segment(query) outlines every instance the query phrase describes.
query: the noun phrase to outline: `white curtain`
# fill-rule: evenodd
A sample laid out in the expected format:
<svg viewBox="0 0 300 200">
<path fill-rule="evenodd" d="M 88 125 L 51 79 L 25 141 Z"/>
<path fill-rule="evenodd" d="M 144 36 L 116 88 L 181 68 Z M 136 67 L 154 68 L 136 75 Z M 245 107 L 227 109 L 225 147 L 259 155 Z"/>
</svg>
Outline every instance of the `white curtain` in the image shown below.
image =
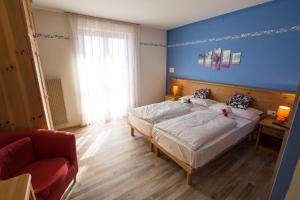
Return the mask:
<svg viewBox="0 0 300 200">
<path fill-rule="evenodd" d="M 139 62 L 139 26 L 134 24 L 124 23 L 73 14 L 69 14 L 69 17 L 75 42 L 77 64 L 79 80 L 81 101 L 82 119 L 82 124 L 89 124 L 97 122 L 120 118 L 127 116 L 130 108 L 138 106 L 140 101 Z"/>
</svg>

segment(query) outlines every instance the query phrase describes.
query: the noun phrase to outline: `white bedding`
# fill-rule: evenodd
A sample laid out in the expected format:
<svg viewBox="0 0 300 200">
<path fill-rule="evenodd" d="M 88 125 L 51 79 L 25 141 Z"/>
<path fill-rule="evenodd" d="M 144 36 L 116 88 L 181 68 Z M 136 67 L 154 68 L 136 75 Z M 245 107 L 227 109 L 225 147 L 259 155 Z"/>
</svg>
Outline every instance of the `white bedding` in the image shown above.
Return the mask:
<svg viewBox="0 0 300 200">
<path fill-rule="evenodd" d="M 162 130 L 154 128 L 153 131 L 153 138 L 157 143 L 174 156 L 179 159 L 192 166 L 193 168 L 197 168 L 203 166 L 226 149 L 234 145 L 248 134 L 254 130 L 256 126 L 258 121 L 261 118 L 257 117 L 255 120 L 250 120 L 236 116 L 232 114 L 228 116 L 236 122 L 236 126 L 229 131 L 225 132 L 221 135 L 203 145 L 203 146 L 196 150 L 191 149 L 186 143 L 182 141 L 170 134 Z"/>
<path fill-rule="evenodd" d="M 164 121 L 155 125 L 153 131 L 154 132 L 158 130 L 162 130 L 167 133 L 172 135 L 180 140 L 192 149 L 196 150 L 210 141 L 235 127 L 237 123 L 232 118 L 226 117 L 211 109 L 204 110 L 195 112 L 185 115 L 167 120 Z"/>
<path fill-rule="evenodd" d="M 136 113 L 137 110 L 134 111 L 136 112 L 130 112 L 129 115 L 128 120 L 130 124 L 131 124 L 144 134 L 151 137 L 152 133 L 152 129 L 154 124 L 171 118 L 173 117 L 180 116 L 186 114 L 197 111 L 207 109 L 206 107 L 195 104 L 190 103 L 190 104 L 179 102 L 170 102 L 173 103 L 179 103 L 183 105 L 189 109 L 190 110 L 186 113 L 185 112 L 177 113 L 175 116 L 171 115 L 161 115 L 160 119 L 156 117 L 156 119 L 153 123 L 153 120 L 148 121 L 139 117 L 142 115 Z M 160 102 L 162 103 L 157 103 L 163 105 L 166 103 L 164 102 Z M 169 101 L 168 104 L 170 103 Z"/>
<path fill-rule="evenodd" d="M 178 116 L 182 114 L 185 114 L 190 112 L 190 107 L 185 104 L 185 103 L 170 101 L 166 101 L 158 103 L 143 106 L 133 109 L 132 112 L 135 116 L 139 118 L 147 121 L 151 123 L 157 123 L 162 119 L 170 118 Z"/>
<path fill-rule="evenodd" d="M 137 129 L 145 135 L 151 137 L 152 133 L 153 125 L 155 125 L 149 122 L 139 118 L 134 115 L 135 114 L 129 113 L 128 119 L 129 123 L 135 127 Z"/>
</svg>

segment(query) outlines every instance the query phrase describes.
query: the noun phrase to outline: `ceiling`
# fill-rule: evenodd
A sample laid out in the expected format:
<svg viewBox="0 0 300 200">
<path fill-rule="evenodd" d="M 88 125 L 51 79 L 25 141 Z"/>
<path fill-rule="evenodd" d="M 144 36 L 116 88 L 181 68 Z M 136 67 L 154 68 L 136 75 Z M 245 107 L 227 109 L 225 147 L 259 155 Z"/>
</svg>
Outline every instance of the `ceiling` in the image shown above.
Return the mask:
<svg viewBox="0 0 300 200">
<path fill-rule="evenodd" d="M 228 13 L 245 8 L 271 1 L 272 0 L 33 0 L 33 5 L 34 7 L 60 11 L 65 11 L 112 19 L 130 22 L 152 27 L 163 29 L 170 29 L 190 23 L 206 19 Z"/>
</svg>

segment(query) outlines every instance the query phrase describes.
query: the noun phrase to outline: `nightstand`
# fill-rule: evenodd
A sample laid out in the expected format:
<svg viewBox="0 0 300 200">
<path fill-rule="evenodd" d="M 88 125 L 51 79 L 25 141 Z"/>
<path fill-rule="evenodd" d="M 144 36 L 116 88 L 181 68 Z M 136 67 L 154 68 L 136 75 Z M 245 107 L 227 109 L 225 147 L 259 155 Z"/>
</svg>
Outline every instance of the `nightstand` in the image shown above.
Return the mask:
<svg viewBox="0 0 300 200">
<path fill-rule="evenodd" d="M 165 97 L 165 101 L 169 101 L 167 100 L 171 101 L 175 101 L 179 100 L 180 96 L 166 95 Z"/>
<path fill-rule="evenodd" d="M 31 175 L 29 174 L 24 174 L 5 180 L 0 180 L 0 199 L 11 200 L 36 200 L 34 192 L 32 188 L 31 181 Z"/>
<path fill-rule="evenodd" d="M 279 145 L 281 145 L 285 132 L 288 129 L 272 123 L 277 121 L 276 120 L 271 118 L 263 118 L 259 123 L 259 129 L 257 138 L 256 143 L 256 148 L 257 148 L 261 146 L 266 146 L 260 143 L 262 143 L 261 141 L 263 136 L 267 136 L 269 138 L 274 140 L 275 141 L 279 142 L 278 146 Z"/>
</svg>

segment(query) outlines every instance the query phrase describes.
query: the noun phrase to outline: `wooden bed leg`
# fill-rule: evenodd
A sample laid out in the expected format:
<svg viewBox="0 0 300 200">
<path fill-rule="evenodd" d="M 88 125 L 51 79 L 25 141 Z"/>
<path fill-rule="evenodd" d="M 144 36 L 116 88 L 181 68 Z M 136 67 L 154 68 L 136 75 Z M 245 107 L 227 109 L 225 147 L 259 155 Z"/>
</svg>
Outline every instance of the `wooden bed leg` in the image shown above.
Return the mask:
<svg viewBox="0 0 300 200">
<path fill-rule="evenodd" d="M 131 135 L 133 138 L 134 134 L 134 128 L 131 127 Z"/>
<path fill-rule="evenodd" d="M 249 136 L 249 141 L 252 143 L 254 140 L 254 132 L 251 132 Z"/>
<path fill-rule="evenodd" d="M 158 147 L 155 148 L 155 153 L 157 157 L 160 157 L 160 151 Z"/>
<path fill-rule="evenodd" d="M 188 185 L 192 185 L 192 173 L 187 172 L 187 183 Z"/>
<path fill-rule="evenodd" d="M 152 142 L 150 142 L 151 153 L 152 152 L 154 152 L 154 146 Z"/>
</svg>

